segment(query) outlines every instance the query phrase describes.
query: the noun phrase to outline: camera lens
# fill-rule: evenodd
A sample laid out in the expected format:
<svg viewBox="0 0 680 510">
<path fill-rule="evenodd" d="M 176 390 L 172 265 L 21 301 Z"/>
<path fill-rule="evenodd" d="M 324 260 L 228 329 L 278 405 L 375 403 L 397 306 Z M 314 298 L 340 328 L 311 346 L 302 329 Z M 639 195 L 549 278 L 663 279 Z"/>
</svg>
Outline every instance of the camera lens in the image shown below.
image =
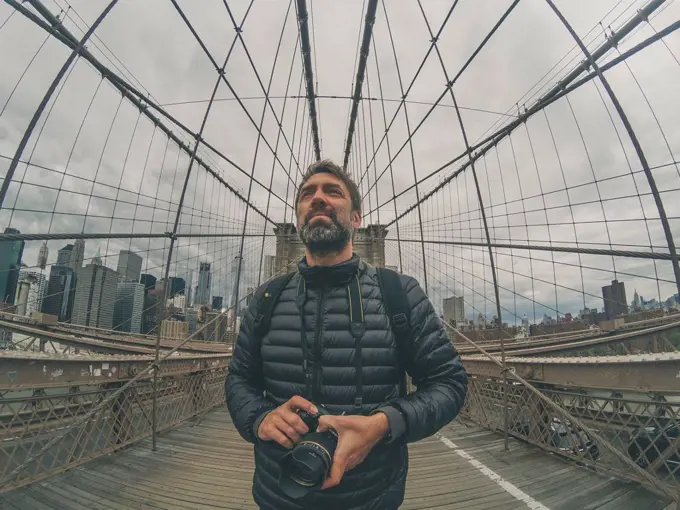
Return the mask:
<svg viewBox="0 0 680 510">
<path fill-rule="evenodd" d="M 279 481 L 280 488 L 291 498 L 299 499 L 311 491 L 319 488 L 329 475 L 333 456 L 337 443 L 337 436 L 334 432 L 307 433 L 301 442 L 296 445 L 294 449 L 285 455 L 281 462 L 281 473 Z"/>
</svg>

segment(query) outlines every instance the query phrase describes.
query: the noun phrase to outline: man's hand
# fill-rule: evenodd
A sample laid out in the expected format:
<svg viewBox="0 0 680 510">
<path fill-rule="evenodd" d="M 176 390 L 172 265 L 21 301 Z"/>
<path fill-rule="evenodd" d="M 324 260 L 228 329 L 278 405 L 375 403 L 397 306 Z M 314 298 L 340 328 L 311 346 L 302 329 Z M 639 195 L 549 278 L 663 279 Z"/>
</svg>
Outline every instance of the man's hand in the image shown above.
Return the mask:
<svg viewBox="0 0 680 510">
<path fill-rule="evenodd" d="M 298 410 L 304 410 L 311 414 L 315 414 L 318 412 L 315 406 L 310 402 L 299 396 L 294 396 L 286 402 L 266 415 L 258 427 L 257 434 L 258 438 L 265 441 L 272 440 L 284 447 L 290 449 L 299 441 L 301 435 L 309 432 L 308 428 L 296 412 Z"/>
<path fill-rule="evenodd" d="M 374 447 L 389 432 L 389 421 L 387 415 L 380 412 L 370 416 L 340 416 L 324 415 L 320 417 L 318 431 L 333 429 L 338 433 L 338 442 L 335 452 L 329 478 L 322 484 L 321 491 L 339 484 L 345 472 L 352 469 L 363 461 Z"/>
</svg>

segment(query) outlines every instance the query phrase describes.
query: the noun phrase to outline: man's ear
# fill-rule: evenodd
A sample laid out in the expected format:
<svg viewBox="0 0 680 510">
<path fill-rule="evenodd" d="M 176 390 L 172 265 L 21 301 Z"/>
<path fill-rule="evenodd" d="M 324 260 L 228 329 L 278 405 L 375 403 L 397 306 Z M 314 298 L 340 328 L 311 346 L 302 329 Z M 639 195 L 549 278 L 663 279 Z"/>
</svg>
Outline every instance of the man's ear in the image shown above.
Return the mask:
<svg viewBox="0 0 680 510">
<path fill-rule="evenodd" d="M 354 211 L 353 213 L 352 211 L 352 223 L 354 228 L 357 229 L 361 226 L 361 219 L 362 221 L 361 215 L 358 211 Z"/>
</svg>

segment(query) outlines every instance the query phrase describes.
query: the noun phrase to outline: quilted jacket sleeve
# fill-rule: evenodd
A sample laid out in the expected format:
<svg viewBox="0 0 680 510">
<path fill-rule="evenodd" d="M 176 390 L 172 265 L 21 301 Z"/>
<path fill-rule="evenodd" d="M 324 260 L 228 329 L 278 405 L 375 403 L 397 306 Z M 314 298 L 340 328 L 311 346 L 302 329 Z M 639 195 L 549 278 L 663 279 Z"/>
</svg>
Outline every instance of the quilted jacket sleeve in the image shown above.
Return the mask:
<svg viewBox="0 0 680 510">
<path fill-rule="evenodd" d="M 406 291 L 411 311 L 410 318 L 413 336 L 407 356 L 409 364 L 406 368 L 408 373 L 412 378 L 417 390 L 409 395 L 391 401 L 380 409 L 389 416 L 392 436 L 391 441 L 415 442 L 432 435 L 454 419 L 462 408 L 466 397 L 468 376 L 462 364 L 461 360 L 431 302 L 415 279 L 411 277 L 402 277 L 402 284 Z"/>
<path fill-rule="evenodd" d="M 257 291 L 244 315 L 232 356 L 225 385 L 226 401 L 228 409 L 234 424 L 241 436 L 247 441 L 254 443 L 258 441 L 254 428 L 255 423 L 266 413 L 274 409 L 276 405 L 264 396 L 262 373 L 262 363 L 259 345 L 254 337 L 254 325 L 255 311 L 264 288 Z"/>
</svg>

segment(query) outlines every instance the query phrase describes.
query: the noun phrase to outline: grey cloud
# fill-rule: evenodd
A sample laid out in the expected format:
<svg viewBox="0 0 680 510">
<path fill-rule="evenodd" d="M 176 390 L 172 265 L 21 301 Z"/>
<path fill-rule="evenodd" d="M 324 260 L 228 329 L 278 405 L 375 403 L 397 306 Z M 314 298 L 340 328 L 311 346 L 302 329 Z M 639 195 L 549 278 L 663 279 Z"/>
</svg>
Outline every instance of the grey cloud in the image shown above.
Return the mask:
<svg viewBox="0 0 680 510">
<path fill-rule="evenodd" d="M 628 138 L 599 84 L 588 84 L 569 97 L 578 125 L 564 99 L 545 110 L 558 147 L 556 152 L 542 112 L 527 123 L 475 165 L 489 222 L 491 240 L 608 247 L 606 225 L 613 245 L 664 247 L 665 241 L 654 202 L 648 194 L 649 188 Z M 67 165 L 69 153 L 100 77 L 85 62 L 78 63 L 50 115 L 31 162 L 97 181 L 91 182 L 21 164 L 14 180 L 24 180 L 16 207 L 46 212 L 15 212 L 11 224 L 27 232 L 62 232 L 163 232 L 171 230 L 190 158 L 159 132 L 145 119 L 133 107 L 125 100 L 116 116 L 120 94 L 103 82 Z M 209 99 L 216 81 L 215 70 L 171 4 L 159 1 L 143 6 L 121 1 L 97 32 L 107 49 L 96 39 L 88 48 L 117 69 L 138 87 L 140 82 L 160 104 Z M 453 88 L 460 106 L 514 114 L 516 102 L 531 101 L 525 94 L 567 51 L 573 65 L 582 59 L 568 34 L 545 5 L 521 3 Z M 597 296 L 614 275 L 612 258 L 540 252 L 515 251 L 497 250 L 496 259 L 503 306 L 519 316 L 535 307 L 530 299 L 555 308 L 555 282 L 576 290 L 557 289 L 557 309 L 574 313 L 584 305 L 582 291 Z M 651 111 L 627 70 L 619 68 L 607 74 L 634 126 L 652 166 L 678 159 L 677 95 L 673 93 L 680 68 L 666 49 L 656 45 L 631 60 L 631 67 L 653 105 Z M 320 94 L 349 96 L 354 81 L 357 42 L 362 31 L 361 2 L 312 3 L 315 76 Z M 203 134 L 207 141 L 267 186 L 274 165 L 273 189 L 291 203 L 293 190 L 280 165 L 261 139 L 253 166 L 258 133 L 225 84 L 221 82 Z M 434 300 L 459 291 L 472 305 L 495 309 L 487 249 L 429 245 L 426 266 Z M 425 239 L 485 242 L 474 183 L 469 169 L 421 206 Z M 201 167 L 195 164 L 187 188 L 179 229 L 180 233 L 242 232 L 247 209 Z M 10 158 L 37 103 L 68 52 L 56 41 L 48 42 L 0 119 L 0 152 Z M 510 2 L 486 2 L 485 9 L 476 2 L 459 2 L 438 43 L 451 79 Z M 466 150 L 453 108 L 437 108 L 412 138 L 417 179 Z M 417 4 L 386 4 L 404 86 L 409 84 L 428 47 L 430 37 Z M 266 87 L 288 2 L 254 2 L 242 35 Z M 226 294 L 231 260 L 241 247 L 239 239 L 181 238 L 170 270 L 182 274 L 202 260 L 212 260 L 218 292 Z M 400 99 L 401 93 L 381 2 L 379 6 L 363 95 L 379 96 L 376 56 L 385 99 Z M 179 3 L 220 66 L 235 34 L 223 3 Z M 26 40 L 21 49 L 0 51 L 8 75 L 0 83 L 2 105 L 45 34 L 17 16 L 0 33 L 0 42 Z M 349 170 L 358 178 L 364 171 L 384 133 L 382 103 L 363 101 Z M 349 109 L 348 100 L 322 99 L 318 103 L 324 156 L 342 162 Z M 282 116 L 283 99 L 270 100 L 288 138 L 303 169 L 312 159 L 308 117 L 301 132 L 305 101 L 289 99 Z M 93 255 L 100 243 L 108 265 L 114 267 L 118 250 L 130 247 L 146 254 L 145 264 L 160 274 L 169 247 L 168 239 L 88 241 L 86 257 Z M 293 54 L 297 29 L 292 7 L 270 95 L 283 96 L 292 61 L 289 95 L 298 94 L 302 69 L 299 49 Z M 558 2 L 580 35 L 589 31 L 613 7 L 605 22 L 617 26 L 630 14 L 612 0 L 595 5 Z M 657 282 L 652 262 L 617 258 L 616 270 L 652 278 L 623 277 L 630 295 L 635 287 L 646 297 L 666 297 L 676 292 L 674 283 Z M 259 97 L 263 94 L 241 45 L 237 42 L 225 73 L 239 97 Z M 430 56 L 408 99 L 433 103 L 444 90 L 445 78 L 435 53 Z M 413 131 L 430 107 L 409 103 L 398 115 L 388 135 L 392 159 L 408 137 L 404 109 Z M 471 144 L 507 120 L 508 116 L 463 109 L 462 118 Z M 670 166 L 653 170 L 669 217 L 677 217 L 677 168 Z M 246 197 L 250 179 L 203 146 L 198 154 Z M 242 99 L 257 125 L 265 108 L 263 134 L 273 148 L 280 129 L 263 99 Z M 415 181 L 410 146 L 406 145 L 392 165 L 397 194 Z M 208 102 L 165 106 L 194 132 L 199 130 Z M 245 239 L 248 286 L 257 284 L 261 238 Z M 405 268 L 424 281 L 423 264 L 419 243 L 402 243 Z M 389 169 L 367 197 L 367 210 L 393 196 Z M 362 185 L 363 192 L 388 165 L 387 143 L 383 142 Z M 441 2 L 423 5 L 433 30 L 437 31 L 451 3 Z M 416 209 L 398 223 L 402 238 L 421 238 Z M 86 2 L 73 7 L 89 23 L 103 10 L 104 2 Z M 246 233 L 273 233 L 261 217 L 249 210 Z M 421 196 L 463 163 L 464 159 L 419 186 Z M 291 214 L 281 201 L 271 196 L 269 212 L 278 221 Z M 674 4 L 651 22 L 658 28 L 679 16 Z M 250 197 L 264 212 L 268 197 L 263 188 L 253 184 Z M 396 200 L 398 214 L 415 202 L 414 188 Z M 658 278 L 674 280 L 669 262 L 657 262 Z M 378 211 L 383 224 L 395 217 L 391 201 Z M 281 138 L 277 153 L 285 167 L 289 166 L 290 152 Z M 622 52 L 650 32 L 646 27 L 620 46 Z M 26 260 L 35 260 L 40 243 L 27 243 Z M 234 4 L 234 17 L 240 22 L 249 2 Z M 599 28 L 586 37 L 591 48 L 603 39 Z M 387 101 L 385 115 L 389 123 L 399 103 Z M 396 242 L 387 243 L 390 263 L 397 261 Z M 172 130 L 192 147 L 193 139 L 173 125 Z M 660 136 L 652 111 L 657 115 L 671 151 Z M 667 42 L 678 55 L 680 41 L 675 34 Z M 6 204 L 14 203 L 18 185 L 12 184 Z M 554 72 L 533 93 L 554 84 Z M 53 261 L 62 242 L 49 242 Z M 273 238 L 265 239 L 265 253 L 273 253 Z M 596 298 L 586 297 L 588 306 L 602 306 Z M 598 180 L 623 175 L 594 186 L 593 173 Z M 6 225 L 11 211 L 2 210 L 0 216 Z M 391 225 L 389 239 L 396 239 L 396 225 Z M 23 156 L 30 157 L 36 135 Z M 10 12 L 2 5 L 0 20 Z M 10 164 L 2 158 L 0 172 Z M 291 178 L 299 177 L 292 163 Z M 452 105 L 447 94 L 441 104 Z M 378 221 L 375 211 L 367 220 Z"/>
</svg>

